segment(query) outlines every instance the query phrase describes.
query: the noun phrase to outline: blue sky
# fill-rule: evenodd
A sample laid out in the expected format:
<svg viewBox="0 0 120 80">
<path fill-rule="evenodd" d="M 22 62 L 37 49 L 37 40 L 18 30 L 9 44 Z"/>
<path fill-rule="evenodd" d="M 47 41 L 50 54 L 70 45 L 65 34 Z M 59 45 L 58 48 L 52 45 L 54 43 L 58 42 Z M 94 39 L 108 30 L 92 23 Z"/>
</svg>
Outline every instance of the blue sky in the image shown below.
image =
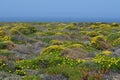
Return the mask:
<svg viewBox="0 0 120 80">
<path fill-rule="evenodd" d="M 120 0 L 0 0 L 0 17 L 100 17 L 115 18 L 119 18 L 120 16 Z"/>
</svg>

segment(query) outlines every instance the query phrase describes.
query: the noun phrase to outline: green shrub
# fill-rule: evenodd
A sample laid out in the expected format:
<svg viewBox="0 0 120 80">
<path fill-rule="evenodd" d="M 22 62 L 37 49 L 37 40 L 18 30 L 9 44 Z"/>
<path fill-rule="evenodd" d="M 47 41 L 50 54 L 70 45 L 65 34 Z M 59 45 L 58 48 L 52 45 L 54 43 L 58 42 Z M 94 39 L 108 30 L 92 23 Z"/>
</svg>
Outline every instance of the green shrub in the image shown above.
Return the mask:
<svg viewBox="0 0 120 80">
<path fill-rule="evenodd" d="M 17 27 L 13 27 L 11 30 L 12 35 L 13 34 L 17 34 L 17 31 L 19 31 L 26 35 L 31 34 L 37 31 L 35 27 L 29 26 L 15 26 Z"/>
<path fill-rule="evenodd" d="M 40 54 L 40 58 L 43 60 L 47 61 L 49 66 L 58 65 L 56 64 L 62 63 L 61 52 L 61 51 L 65 49 L 61 44 L 61 46 L 57 45 L 53 45 L 51 46 L 50 46 L 44 49 Z"/>
<path fill-rule="evenodd" d="M 11 72 L 12 70 L 5 61 L 0 60 L 0 71 Z"/>
<path fill-rule="evenodd" d="M 24 60 L 16 62 L 15 66 L 17 70 L 28 69 L 36 69 L 36 70 L 40 69 L 40 59 L 36 58 L 35 59 L 29 60 Z"/>
<path fill-rule="evenodd" d="M 6 49 L 8 45 L 12 44 L 12 42 L 10 41 L 4 41 L 0 42 L 0 49 Z"/>
<path fill-rule="evenodd" d="M 24 60 L 17 62 L 15 66 L 16 66 L 17 69 L 40 69 L 40 68 L 54 65 L 61 63 L 61 59 L 62 60 L 60 56 L 61 49 L 62 51 L 63 49 L 62 45 L 61 47 L 60 47 L 56 45 L 52 45 L 54 46 L 50 46 L 46 48 L 40 53 L 40 57 L 30 60 Z"/>
<path fill-rule="evenodd" d="M 5 42 L 0 42 L 0 49 L 5 49 L 7 46 Z"/>
<path fill-rule="evenodd" d="M 99 76 L 96 76 L 97 73 L 91 74 L 90 73 L 90 69 L 88 69 L 88 68 L 84 66 L 85 67 L 76 66 L 72 67 L 68 65 L 66 65 L 62 64 L 64 65 L 53 66 L 55 67 L 50 67 L 46 69 L 45 70 L 46 73 L 49 74 L 53 74 L 51 75 L 57 74 L 61 74 L 68 78 L 70 80 L 87 80 L 83 78 L 85 78 L 85 77 L 90 80 L 102 80 L 102 75 L 101 77 L 98 73 Z"/>
<path fill-rule="evenodd" d="M 110 34 L 110 31 L 100 30 L 98 30 L 97 33 L 102 35 L 107 36 Z"/>
<path fill-rule="evenodd" d="M 48 63 L 50 66 L 62 64 L 69 64 L 70 66 L 77 65 L 82 62 L 84 62 L 84 60 L 77 60 L 79 61 L 65 57 L 62 56 L 62 51 L 66 49 L 67 48 L 61 45 L 60 46 L 58 45 L 53 45 L 51 46 L 50 46 L 44 49 L 41 54 L 40 57 L 41 61 L 42 60 L 48 61 Z M 84 46 L 78 45 L 77 44 L 72 47 L 80 47 L 80 48 Z"/>
<path fill-rule="evenodd" d="M 114 22 L 110 24 L 112 25 L 110 26 L 117 27 L 120 25 Z"/>
<path fill-rule="evenodd" d="M 0 55 L 7 56 L 11 55 L 13 53 L 10 51 L 5 49 L 1 49 L 0 51 Z"/>
<path fill-rule="evenodd" d="M 93 60 L 94 61 L 99 64 L 100 64 L 101 68 L 104 69 L 111 69 L 116 70 L 120 69 L 120 58 L 111 57 L 110 55 L 107 55 L 103 53 L 101 53 L 97 55 Z"/>
<path fill-rule="evenodd" d="M 119 38 L 115 40 L 114 40 L 112 44 L 114 46 L 119 46 L 120 48 L 120 38 Z"/>
<path fill-rule="evenodd" d="M 114 46 L 120 46 L 120 38 L 116 39 L 112 42 L 113 47 Z"/>
<path fill-rule="evenodd" d="M 117 33 L 113 33 L 109 34 L 107 40 L 110 42 L 114 41 L 116 39 L 120 38 L 120 32 L 115 32 Z"/>
<path fill-rule="evenodd" d="M 77 26 L 69 25 L 68 26 L 67 25 L 65 29 L 72 30 L 78 30 L 78 27 Z"/>
<path fill-rule="evenodd" d="M 18 75 L 24 76 L 26 73 L 24 70 L 17 70 L 14 72 Z"/>
<path fill-rule="evenodd" d="M 80 31 L 79 34 L 82 35 L 86 35 L 87 33 L 87 31 Z"/>
<path fill-rule="evenodd" d="M 40 36 L 51 36 L 57 34 L 53 31 L 47 31 L 45 32 L 37 32 L 36 34 Z"/>
<path fill-rule="evenodd" d="M 26 76 L 22 79 L 25 80 L 41 80 L 40 76 Z"/>
<path fill-rule="evenodd" d="M 53 39 L 49 38 L 42 38 L 39 40 L 43 41 L 41 42 L 50 43 L 50 41 Z"/>
</svg>

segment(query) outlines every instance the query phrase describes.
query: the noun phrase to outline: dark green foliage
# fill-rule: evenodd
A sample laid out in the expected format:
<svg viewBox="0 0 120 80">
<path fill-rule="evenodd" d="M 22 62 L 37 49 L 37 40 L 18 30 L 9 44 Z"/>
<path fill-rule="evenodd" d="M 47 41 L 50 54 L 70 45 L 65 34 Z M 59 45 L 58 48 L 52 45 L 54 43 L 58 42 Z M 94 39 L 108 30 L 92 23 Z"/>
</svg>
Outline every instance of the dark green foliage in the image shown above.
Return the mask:
<svg viewBox="0 0 120 80">
<path fill-rule="evenodd" d="M 114 40 L 118 38 L 120 38 L 120 32 L 114 32 L 116 33 L 112 33 L 108 35 L 108 41 L 112 42 Z"/>
</svg>

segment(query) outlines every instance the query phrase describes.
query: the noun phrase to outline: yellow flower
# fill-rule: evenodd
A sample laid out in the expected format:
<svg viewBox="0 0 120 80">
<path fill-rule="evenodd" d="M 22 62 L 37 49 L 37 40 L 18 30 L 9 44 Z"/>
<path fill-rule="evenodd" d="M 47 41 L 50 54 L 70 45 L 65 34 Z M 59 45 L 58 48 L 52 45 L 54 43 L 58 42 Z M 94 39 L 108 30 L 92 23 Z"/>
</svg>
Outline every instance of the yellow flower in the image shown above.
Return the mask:
<svg viewBox="0 0 120 80">
<path fill-rule="evenodd" d="M 6 40 L 10 40 L 10 37 L 8 36 L 4 36 L 3 40 L 8 41 Z"/>
<path fill-rule="evenodd" d="M 2 64 L 5 65 L 7 64 Z"/>
<path fill-rule="evenodd" d="M 83 48 L 85 47 L 81 44 L 73 44 L 67 47 L 71 48 Z"/>
<path fill-rule="evenodd" d="M 62 35 L 64 33 L 58 32 L 56 32 L 56 35 Z"/>
<path fill-rule="evenodd" d="M 107 50 L 108 51 L 103 51 L 103 54 L 108 55 L 112 54 L 112 52 Z"/>
<path fill-rule="evenodd" d="M 78 62 L 79 63 L 82 61 L 79 59 Z"/>
</svg>

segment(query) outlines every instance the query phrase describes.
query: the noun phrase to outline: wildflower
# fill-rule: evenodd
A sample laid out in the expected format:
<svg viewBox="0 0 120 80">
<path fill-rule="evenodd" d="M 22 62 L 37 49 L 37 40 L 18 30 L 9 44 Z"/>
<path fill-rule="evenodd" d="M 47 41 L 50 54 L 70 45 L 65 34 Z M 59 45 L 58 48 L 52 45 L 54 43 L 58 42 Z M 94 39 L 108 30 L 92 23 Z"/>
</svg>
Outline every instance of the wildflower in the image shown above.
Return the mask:
<svg viewBox="0 0 120 80">
<path fill-rule="evenodd" d="M 103 51 L 103 54 L 108 55 L 112 54 L 112 52 L 110 51 Z"/>
</svg>

